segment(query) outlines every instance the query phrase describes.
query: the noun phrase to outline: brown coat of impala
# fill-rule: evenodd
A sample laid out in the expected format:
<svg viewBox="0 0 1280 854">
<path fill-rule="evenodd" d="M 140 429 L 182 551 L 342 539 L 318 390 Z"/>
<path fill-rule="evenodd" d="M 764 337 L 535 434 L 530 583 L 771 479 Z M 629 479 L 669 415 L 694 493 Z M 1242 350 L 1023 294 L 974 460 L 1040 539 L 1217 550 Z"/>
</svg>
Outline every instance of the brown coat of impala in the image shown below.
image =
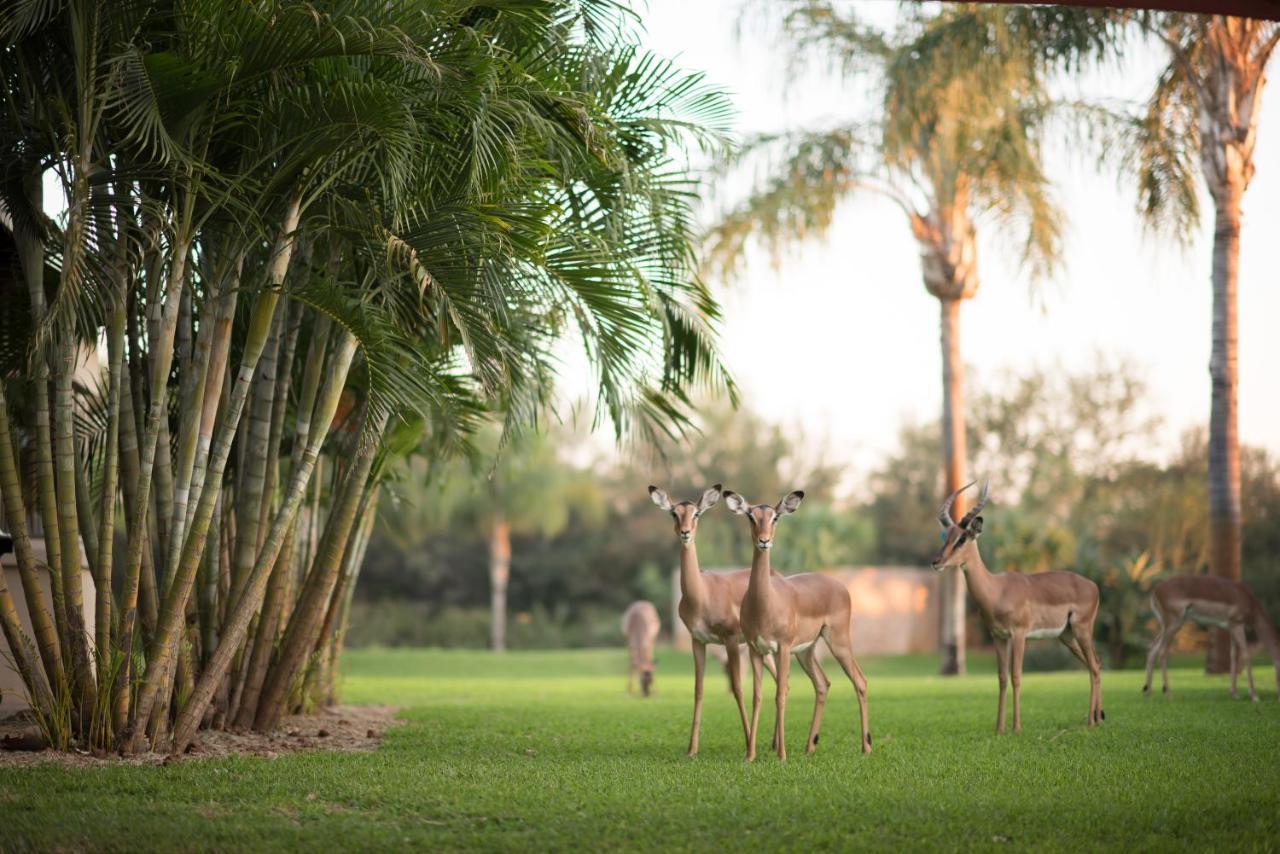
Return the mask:
<svg viewBox="0 0 1280 854">
<path fill-rule="evenodd" d="M 665 492 L 654 485 L 649 487 L 650 498 L 658 507 L 670 513 L 674 520 L 676 533 L 681 545 L 679 574 L 681 598 L 677 613 L 691 634 L 695 668 L 695 700 L 688 755 L 695 756 L 698 750 L 704 683 L 706 648 L 708 644 L 724 645 L 727 656 L 726 667 L 739 712 L 745 738 L 749 732 L 742 694 L 739 644 L 742 640 L 739 611 L 748 583 L 749 572 L 745 570 L 726 572 L 701 572 L 694 541 L 700 516 L 721 499 L 721 485 L 717 484 L 705 491 L 698 502 L 684 501 L 673 504 Z"/>
<path fill-rule="evenodd" d="M 1151 594 L 1151 606 L 1161 626 L 1148 655 L 1143 692 L 1149 695 L 1155 662 L 1160 659 L 1164 693 L 1169 694 L 1167 659 L 1170 644 L 1185 621 L 1189 619 L 1203 626 L 1226 629 L 1231 639 L 1230 672 L 1232 697 L 1237 696 L 1237 678 L 1240 660 L 1244 660 L 1251 700 L 1258 700 L 1254 684 L 1249 648 L 1245 632 L 1251 626 L 1272 657 L 1276 670 L 1278 697 L 1280 697 L 1280 639 L 1262 607 L 1249 588 L 1240 582 L 1210 575 L 1186 575 L 1171 578 L 1156 585 Z"/>
<path fill-rule="evenodd" d="M 627 640 L 629 656 L 629 664 L 627 690 L 629 694 L 634 692 L 634 680 L 638 672 L 642 696 L 648 697 L 651 691 L 655 664 L 654 655 L 655 644 L 661 625 L 658 613 L 654 605 L 646 600 L 639 600 L 630 604 L 624 612 L 621 623 L 622 631 Z"/>
<path fill-rule="evenodd" d="M 795 654 L 815 687 L 815 705 L 805 752 L 812 753 L 817 745 L 821 720 L 830 684 L 816 657 L 818 639 L 824 640 L 854 686 L 860 711 L 860 740 L 862 753 L 871 753 L 865 678 L 853 656 L 851 638 L 851 600 L 847 587 L 831 577 L 810 572 L 784 577 L 771 571 L 769 558 L 779 518 L 796 511 L 805 493 L 794 490 L 776 506 L 750 505 L 739 494 L 725 492 L 726 505 L 734 513 L 746 516 L 751 529 L 753 552 L 750 580 L 741 607 L 742 632 L 750 652 L 753 670 L 753 698 L 746 759 L 754 761 L 762 690 L 762 664 L 768 653 L 776 654 L 776 714 L 773 744 L 779 758 L 785 760 L 785 709 L 788 693 L 788 677 L 791 654 Z"/>
<path fill-rule="evenodd" d="M 943 546 L 932 561 L 933 569 L 963 568 L 969 589 L 996 643 L 999 677 L 999 696 L 996 732 L 1004 733 L 1006 684 L 1013 681 L 1013 730 L 1020 731 L 1020 694 L 1025 646 L 1027 638 L 1057 638 L 1088 668 L 1090 676 L 1089 727 L 1106 719 L 1102 708 L 1100 666 L 1093 644 L 1093 629 L 1100 601 L 1098 588 L 1092 581 L 1074 572 L 1058 571 L 1023 575 L 1012 571 L 994 575 L 985 566 L 976 543 L 984 523 L 979 514 L 988 500 L 988 485 L 984 481 L 977 504 L 956 523 L 949 513 L 955 498 L 972 483 L 951 494 L 941 508 L 938 519 L 943 531 Z"/>
</svg>

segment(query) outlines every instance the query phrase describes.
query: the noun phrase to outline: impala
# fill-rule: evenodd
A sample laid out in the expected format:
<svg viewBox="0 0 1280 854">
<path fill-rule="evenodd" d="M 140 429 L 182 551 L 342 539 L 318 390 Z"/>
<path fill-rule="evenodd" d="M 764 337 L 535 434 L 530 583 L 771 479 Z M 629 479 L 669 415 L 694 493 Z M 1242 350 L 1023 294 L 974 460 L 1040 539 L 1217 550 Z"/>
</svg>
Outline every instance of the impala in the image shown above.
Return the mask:
<svg viewBox="0 0 1280 854">
<path fill-rule="evenodd" d="M 753 558 L 747 590 L 741 606 L 742 630 L 750 651 L 753 671 L 752 715 L 747 744 L 747 761 L 755 760 L 762 685 L 762 664 L 766 655 L 776 655 L 776 714 L 773 745 L 780 760 L 785 760 L 785 715 L 790 657 L 794 653 L 815 687 L 815 705 L 805 752 L 812 753 L 816 748 L 822 716 L 830 683 L 816 658 L 817 641 L 823 638 L 854 686 L 859 706 L 862 753 L 871 753 L 865 678 L 853 656 L 851 640 L 851 599 L 847 588 L 835 579 L 812 572 L 783 577 L 771 571 L 769 558 L 779 518 L 797 510 L 805 493 L 793 490 L 776 507 L 765 504 L 752 506 L 737 493 L 725 492 L 726 505 L 733 513 L 746 516 L 752 534 Z"/>
<path fill-rule="evenodd" d="M 657 610 L 651 602 L 644 600 L 639 600 L 630 604 L 624 613 L 621 624 L 623 633 L 627 640 L 629 653 L 628 693 L 633 693 L 635 676 L 638 672 L 642 695 L 648 698 L 653 683 L 654 657 L 654 644 L 660 630 L 660 620 Z"/>
<path fill-rule="evenodd" d="M 695 688 L 694 709 L 688 753 L 692 758 L 698 750 L 704 683 L 706 648 L 707 644 L 724 645 L 727 656 L 726 667 L 745 736 L 749 734 L 742 694 L 738 644 L 741 640 L 740 606 L 748 584 L 749 571 L 744 570 L 725 572 L 701 572 L 694 542 L 700 516 L 719 501 L 722 493 L 720 483 L 705 491 L 697 502 L 683 501 L 673 504 L 665 492 L 654 485 L 649 487 L 650 500 L 673 517 L 680 546 L 680 579 L 681 599 L 677 613 L 691 634 L 695 668 Z M 771 662 L 768 668 L 777 675 Z"/>
<path fill-rule="evenodd" d="M 1280 696 L 1280 639 L 1261 605 L 1247 586 L 1239 582 L 1209 575 L 1187 575 L 1171 578 L 1158 584 L 1152 591 L 1151 605 L 1161 628 L 1149 652 L 1143 689 L 1144 694 L 1150 694 L 1153 669 L 1158 657 L 1161 664 L 1164 694 L 1169 694 L 1167 659 L 1170 644 L 1185 621 L 1189 619 L 1204 626 L 1226 629 L 1231 637 L 1231 697 L 1237 696 L 1237 679 L 1240 658 L 1244 660 L 1251 700 L 1258 701 L 1253 678 L 1250 654 L 1245 632 L 1246 626 L 1251 626 L 1272 657 L 1276 670 L 1278 696 Z"/>
<path fill-rule="evenodd" d="M 942 529 L 943 546 L 931 563 L 939 571 L 954 567 L 965 572 L 968 586 L 995 641 L 998 662 L 999 694 L 996 733 L 1004 733 L 1006 684 L 1013 681 L 1013 731 L 1020 732 L 1020 693 L 1025 645 L 1027 638 L 1058 638 L 1090 671 L 1090 690 L 1088 721 L 1090 727 L 1105 719 L 1101 696 L 1100 664 L 1093 645 L 1093 629 L 1100 601 L 1097 585 L 1077 573 L 1060 571 L 1024 575 L 1012 572 L 993 574 L 985 566 L 976 543 L 984 525 L 980 514 L 988 499 L 988 483 L 984 480 L 977 504 L 956 523 L 949 514 L 956 497 L 973 483 L 949 495 L 937 516 Z"/>
</svg>

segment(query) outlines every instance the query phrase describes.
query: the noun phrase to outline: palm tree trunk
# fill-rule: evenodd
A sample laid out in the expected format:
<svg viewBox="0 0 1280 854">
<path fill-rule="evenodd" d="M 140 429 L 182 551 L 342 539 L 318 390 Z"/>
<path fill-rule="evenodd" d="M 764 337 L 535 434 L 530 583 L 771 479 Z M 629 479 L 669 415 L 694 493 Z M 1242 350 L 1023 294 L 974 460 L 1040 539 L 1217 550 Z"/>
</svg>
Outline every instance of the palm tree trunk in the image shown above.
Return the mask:
<svg viewBox="0 0 1280 854">
<path fill-rule="evenodd" d="M 293 524 L 299 507 L 303 500 L 323 442 L 328 433 L 356 346 L 354 339 L 347 333 L 329 366 L 325 389 L 317 406 L 316 417 L 299 465 L 292 473 L 290 483 L 281 506 L 241 597 L 229 610 L 219 643 L 174 727 L 174 752 L 182 752 L 190 742 L 208 704 L 222 682 L 247 633 L 250 621 L 258 612 L 270 572 L 278 559 L 284 537 Z"/>
<path fill-rule="evenodd" d="M 282 642 L 278 661 L 269 673 L 260 701 L 253 728 L 264 731 L 274 728 L 285 711 L 293 682 L 315 646 L 358 513 L 366 494 L 366 487 L 387 416 L 383 412 L 375 420 L 366 439 L 361 445 L 357 458 L 348 469 L 336 496 L 312 570 L 304 584 Z"/>
<path fill-rule="evenodd" d="M 964 367 L 960 349 L 960 313 L 961 299 L 941 299 L 941 343 L 943 372 L 942 443 L 947 495 L 964 485 L 967 451 L 965 425 Z M 965 650 L 965 601 L 966 588 L 963 573 L 958 569 L 944 573 L 942 578 L 941 617 L 942 660 L 940 673 L 944 675 L 963 675 L 966 669 Z M 953 507 L 953 516 L 959 517 L 964 511 L 963 496 L 958 496 Z"/>
<path fill-rule="evenodd" d="M 235 726 L 247 728 L 252 726 L 257 710 L 262 687 L 266 677 L 281 625 L 300 522 L 296 518 L 290 527 L 280 554 L 272 570 L 265 599 L 246 674 L 244 691 L 235 721 Z M 327 316 L 321 314 L 313 326 L 298 400 L 290 472 L 298 470 L 311 428 L 311 422 L 321 378 L 330 326 Z M 287 399 L 287 385 L 283 391 L 283 398 Z"/>
<path fill-rule="evenodd" d="M 489 539 L 489 570 L 491 585 L 491 649 L 496 652 L 504 652 L 506 648 L 507 596 L 511 554 L 510 525 L 501 511 L 496 511 L 490 526 Z"/>
<path fill-rule="evenodd" d="M 1213 306 L 1212 331 L 1212 353 L 1210 362 L 1211 406 L 1208 455 L 1208 485 L 1210 541 L 1209 561 L 1211 574 L 1236 581 L 1240 580 L 1241 540 L 1241 501 L 1239 443 L 1237 419 L 1238 397 L 1238 335 L 1237 312 L 1238 271 L 1243 183 L 1228 171 L 1227 179 L 1215 194 L 1215 223 L 1212 274 Z M 1224 630 L 1214 629 L 1206 665 L 1207 673 L 1223 673 L 1229 669 L 1230 639 Z"/>
<path fill-rule="evenodd" d="M 39 573 L 27 528 L 26 510 L 10 427 L 7 401 L 4 392 L 4 384 L 0 381 L 0 497 L 3 501 L 8 529 L 13 539 L 16 558 L 26 602 L 48 683 L 54 686 L 61 686 L 64 678 L 59 640 L 39 580 Z"/>
</svg>

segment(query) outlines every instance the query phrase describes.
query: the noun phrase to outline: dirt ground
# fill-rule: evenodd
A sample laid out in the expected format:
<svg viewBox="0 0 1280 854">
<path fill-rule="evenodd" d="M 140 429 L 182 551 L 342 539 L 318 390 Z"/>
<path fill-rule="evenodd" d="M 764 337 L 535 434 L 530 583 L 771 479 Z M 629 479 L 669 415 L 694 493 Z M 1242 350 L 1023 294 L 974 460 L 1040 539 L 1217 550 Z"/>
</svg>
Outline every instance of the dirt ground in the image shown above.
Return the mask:
<svg viewBox="0 0 1280 854">
<path fill-rule="evenodd" d="M 179 757 L 158 753 L 149 753 L 126 758 L 111 754 L 97 756 L 84 752 L 62 753 L 50 750 L 10 749 L 18 743 L 30 745 L 39 740 L 38 729 L 29 721 L 17 716 L 0 722 L 0 769 L 49 763 L 70 767 L 92 767 L 113 764 L 160 765 L 180 761 L 193 761 L 229 755 L 252 755 L 273 759 L 284 753 L 307 751 L 372 751 L 380 744 L 387 729 L 397 723 L 394 717 L 397 708 L 389 706 L 347 706 L 339 705 L 323 709 L 312 715 L 291 716 L 284 719 L 280 728 L 272 733 L 215 731 L 201 731 L 187 753 Z"/>
</svg>

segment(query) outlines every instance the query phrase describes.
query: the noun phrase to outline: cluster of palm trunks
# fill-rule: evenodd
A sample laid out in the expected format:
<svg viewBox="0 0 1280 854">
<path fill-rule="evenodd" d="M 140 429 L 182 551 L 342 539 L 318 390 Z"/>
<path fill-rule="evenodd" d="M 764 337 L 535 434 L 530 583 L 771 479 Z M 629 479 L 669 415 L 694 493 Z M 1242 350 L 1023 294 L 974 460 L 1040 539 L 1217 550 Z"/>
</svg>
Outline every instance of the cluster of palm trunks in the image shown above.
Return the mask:
<svg viewBox="0 0 1280 854">
<path fill-rule="evenodd" d="M 707 647 L 720 651 L 739 712 L 749 761 L 755 758 L 764 668 L 773 675 L 776 686 L 776 720 L 771 746 L 781 760 L 786 758 L 785 719 L 790 658 L 794 655 L 815 686 L 815 703 L 805 750 L 815 751 L 830 683 L 819 662 L 819 641 L 824 642 L 854 686 L 860 711 L 861 752 L 870 754 L 873 742 L 868 728 L 867 683 L 851 651 L 851 596 L 843 584 L 818 572 L 784 576 L 772 571 L 769 560 L 779 520 L 798 509 L 805 493 L 793 491 L 775 505 L 754 505 L 717 483 L 695 501 L 673 502 L 659 487 L 649 486 L 652 502 L 672 516 L 680 548 L 680 618 L 692 636 L 695 667 L 695 701 L 688 756 L 698 752 Z M 1100 663 L 1093 644 L 1093 629 L 1100 600 L 1097 585 L 1073 572 L 991 574 L 975 545 L 984 527 L 981 512 L 989 499 L 985 481 L 976 504 L 956 522 L 950 511 L 962 488 L 947 498 L 938 515 L 943 544 L 931 562 L 934 570 L 961 570 L 996 644 L 999 680 L 996 733 L 1005 732 L 1005 696 L 1012 681 L 1013 731 L 1021 730 L 1020 691 L 1026 639 L 1057 638 L 1086 666 L 1091 680 L 1087 724 L 1093 727 L 1106 719 L 1102 706 Z M 1187 619 L 1228 630 L 1232 640 L 1231 693 L 1235 697 L 1238 668 L 1243 660 L 1251 698 L 1257 701 L 1245 629 L 1251 625 L 1275 662 L 1280 697 L 1280 648 L 1274 628 L 1254 596 L 1242 583 L 1207 576 L 1176 576 L 1154 587 L 1151 604 L 1161 628 L 1148 655 L 1144 693 L 1149 693 L 1154 664 L 1162 662 L 1165 694 L 1169 692 L 1166 660 L 1171 640 Z M 723 498 L 730 511 L 747 519 L 753 548 L 751 569 L 727 572 L 701 572 L 694 541 L 701 516 Z M 630 651 L 629 691 L 637 673 L 646 697 L 653 683 L 653 648 L 661 625 L 653 604 L 638 600 L 627 609 L 621 623 Z M 754 673 L 751 712 L 747 714 L 741 686 L 740 648 L 745 643 Z"/>
</svg>

